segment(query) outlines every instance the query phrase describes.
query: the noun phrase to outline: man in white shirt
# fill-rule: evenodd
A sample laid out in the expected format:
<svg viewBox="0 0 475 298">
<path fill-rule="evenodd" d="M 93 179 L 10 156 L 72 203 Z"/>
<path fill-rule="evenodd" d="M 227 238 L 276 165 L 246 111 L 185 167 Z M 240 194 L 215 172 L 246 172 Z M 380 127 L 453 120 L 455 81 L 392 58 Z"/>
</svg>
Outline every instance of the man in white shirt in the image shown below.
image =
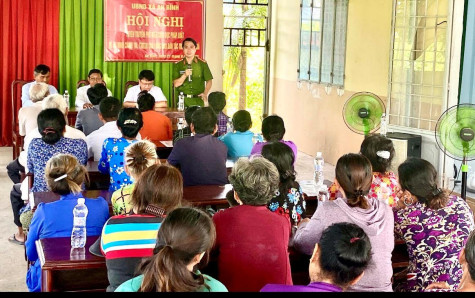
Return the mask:
<svg viewBox="0 0 475 298">
<path fill-rule="evenodd" d="M 40 64 L 35 67 L 34 72 L 34 81 L 23 85 L 22 90 L 21 99 L 22 103 L 22 107 L 25 107 L 33 105 L 33 103 L 29 95 L 30 88 L 36 83 L 40 83 L 42 82 L 48 84 L 49 84 L 50 78 L 50 68 L 46 65 Z M 52 85 L 48 85 L 50 94 L 56 94 L 58 93 L 57 89 L 53 86 Z"/>
<path fill-rule="evenodd" d="M 38 114 L 42 111 L 42 101 L 45 97 L 49 95 L 49 89 L 47 83 L 34 83 L 30 89 L 29 94 L 30 98 L 34 104 L 26 107 L 21 107 L 18 113 L 19 129 L 19 135 L 24 136 L 29 132 L 37 127 L 37 118 Z"/>
<path fill-rule="evenodd" d="M 126 108 L 131 107 L 138 107 L 137 102 L 138 97 L 140 92 L 146 91 L 152 95 L 155 99 L 155 110 L 159 110 L 168 107 L 167 100 L 160 87 L 154 86 L 154 81 L 155 77 L 154 73 L 150 70 L 142 70 L 139 74 L 139 85 L 134 86 L 128 89 L 127 93 L 125 97 L 123 106 Z"/>
<path fill-rule="evenodd" d="M 89 72 L 87 80 L 88 80 L 89 84 L 81 87 L 77 89 L 77 93 L 75 101 L 76 111 L 81 111 L 79 110 L 85 109 L 92 108 L 93 106 L 89 99 L 87 95 L 87 90 L 97 84 L 103 84 L 103 75 L 100 69 L 91 69 Z M 107 88 L 108 96 L 112 96 L 112 92 L 108 89 Z"/>
</svg>

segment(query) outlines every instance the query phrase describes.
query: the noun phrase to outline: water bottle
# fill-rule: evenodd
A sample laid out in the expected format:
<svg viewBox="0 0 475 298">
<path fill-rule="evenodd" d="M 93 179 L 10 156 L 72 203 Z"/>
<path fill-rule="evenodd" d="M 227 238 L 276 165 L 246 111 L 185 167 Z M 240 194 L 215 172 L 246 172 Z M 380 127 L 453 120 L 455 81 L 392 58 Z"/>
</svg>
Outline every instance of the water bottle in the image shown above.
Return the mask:
<svg viewBox="0 0 475 298">
<path fill-rule="evenodd" d="M 226 125 L 227 127 L 227 131 L 225 132 L 229 133 L 232 133 L 234 130 L 232 122 L 232 119 L 230 118 L 229 117 Z"/>
<path fill-rule="evenodd" d="M 387 122 L 386 113 L 383 113 L 381 117 L 380 130 L 380 135 L 386 136 L 387 134 Z"/>
<path fill-rule="evenodd" d="M 178 97 L 178 111 L 184 111 L 184 93 L 182 92 L 181 91 Z"/>
<path fill-rule="evenodd" d="M 321 188 L 322 185 L 323 187 L 324 177 L 323 170 L 324 164 L 324 160 L 322 154 L 322 152 L 317 152 L 316 156 L 314 160 L 314 164 L 315 168 L 314 173 L 314 181 L 317 188 L 317 189 Z"/>
<path fill-rule="evenodd" d="M 177 128 L 179 137 L 179 139 L 183 138 L 184 121 L 184 119 L 182 118 L 178 118 Z"/>
<path fill-rule="evenodd" d="M 66 103 L 68 108 L 70 107 L 69 96 L 68 90 L 65 90 L 63 96 L 64 99 Z"/>
<path fill-rule="evenodd" d="M 71 248 L 81 248 L 85 247 L 86 241 L 86 220 L 88 212 L 87 206 L 85 204 L 85 198 L 78 198 L 77 203 L 73 210 L 74 219 L 73 222 L 73 227 L 71 235 Z"/>
</svg>

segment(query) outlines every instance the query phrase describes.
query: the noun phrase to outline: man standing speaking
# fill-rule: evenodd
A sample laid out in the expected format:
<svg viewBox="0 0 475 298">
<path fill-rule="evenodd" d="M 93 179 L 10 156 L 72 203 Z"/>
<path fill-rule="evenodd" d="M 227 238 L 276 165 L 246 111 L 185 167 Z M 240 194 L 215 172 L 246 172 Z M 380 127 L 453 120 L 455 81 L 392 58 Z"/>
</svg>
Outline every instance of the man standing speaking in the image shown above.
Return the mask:
<svg viewBox="0 0 475 298">
<path fill-rule="evenodd" d="M 182 43 L 183 52 L 185 57 L 173 65 L 173 83 L 176 90 L 176 98 L 182 91 L 185 97 L 185 107 L 196 105 L 203 107 L 204 106 L 208 106 L 208 94 L 211 88 L 213 76 L 212 75 L 207 62 L 194 55 L 197 49 L 197 42 L 191 38 L 186 38 Z"/>
</svg>

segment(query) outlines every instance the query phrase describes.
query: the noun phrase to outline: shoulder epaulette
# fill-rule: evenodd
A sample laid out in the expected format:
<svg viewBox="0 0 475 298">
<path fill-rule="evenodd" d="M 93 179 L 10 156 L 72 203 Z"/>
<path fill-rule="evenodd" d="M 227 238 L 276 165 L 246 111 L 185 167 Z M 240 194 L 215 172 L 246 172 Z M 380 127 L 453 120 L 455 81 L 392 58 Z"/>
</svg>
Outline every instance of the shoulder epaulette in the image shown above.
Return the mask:
<svg viewBox="0 0 475 298">
<path fill-rule="evenodd" d="M 207 63 L 207 61 L 197 56 L 196 57 L 197 59 L 205 63 Z"/>
</svg>

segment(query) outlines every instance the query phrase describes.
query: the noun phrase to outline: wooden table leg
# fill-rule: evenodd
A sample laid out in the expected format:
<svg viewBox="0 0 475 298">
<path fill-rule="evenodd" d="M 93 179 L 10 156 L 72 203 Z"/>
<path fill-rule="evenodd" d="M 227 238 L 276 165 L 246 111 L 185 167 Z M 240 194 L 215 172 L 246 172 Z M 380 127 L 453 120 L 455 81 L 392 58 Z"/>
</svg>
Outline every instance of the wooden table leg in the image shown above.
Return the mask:
<svg viewBox="0 0 475 298">
<path fill-rule="evenodd" d="M 49 270 L 42 270 L 42 275 L 41 280 L 42 284 L 41 289 L 42 292 L 52 292 L 52 272 Z"/>
</svg>

